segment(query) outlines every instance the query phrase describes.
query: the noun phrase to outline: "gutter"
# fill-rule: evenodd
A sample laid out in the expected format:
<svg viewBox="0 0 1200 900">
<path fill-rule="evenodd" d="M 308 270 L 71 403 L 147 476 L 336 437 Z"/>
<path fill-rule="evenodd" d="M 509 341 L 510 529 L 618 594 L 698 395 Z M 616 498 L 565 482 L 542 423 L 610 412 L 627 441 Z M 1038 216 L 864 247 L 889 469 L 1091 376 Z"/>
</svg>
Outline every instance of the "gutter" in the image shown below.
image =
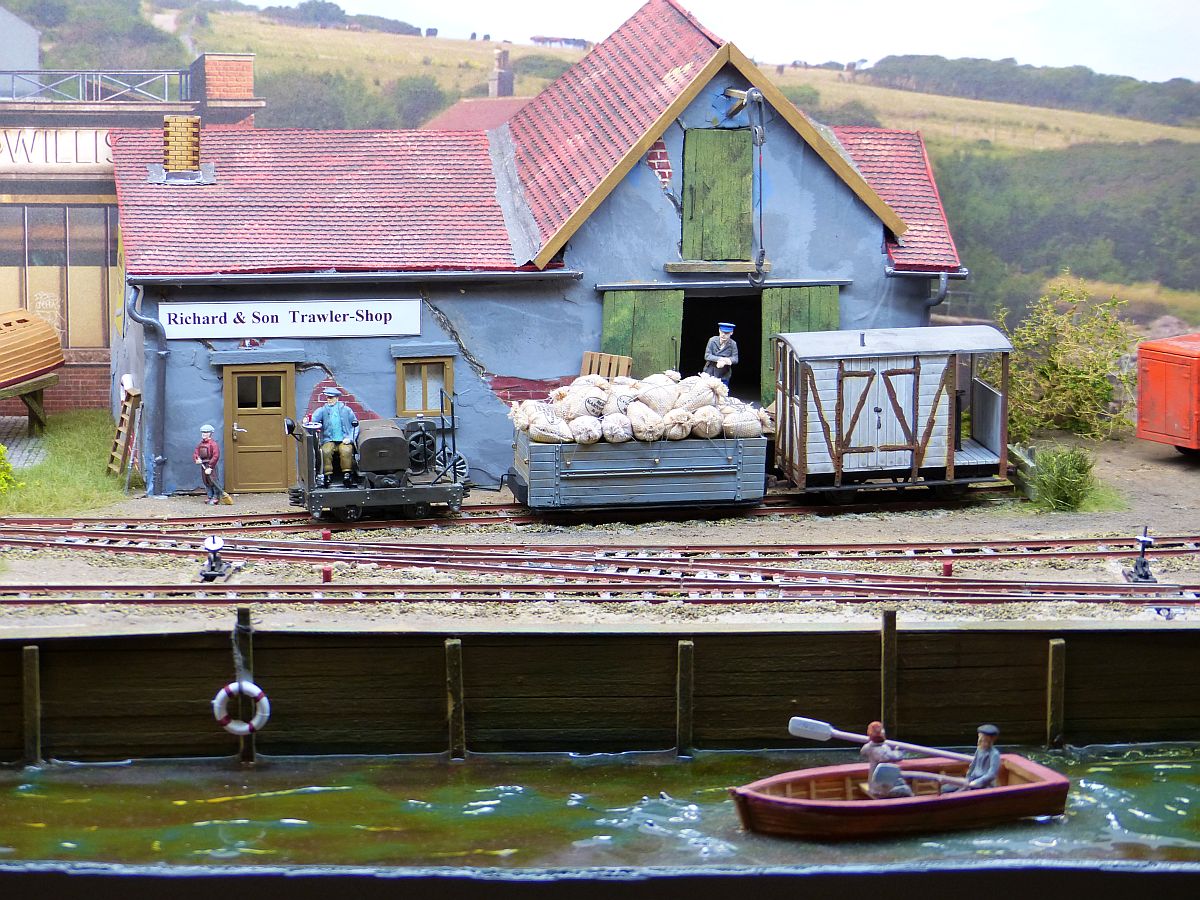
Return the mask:
<svg viewBox="0 0 1200 900">
<path fill-rule="evenodd" d="M 147 478 L 147 493 L 152 495 L 157 487 L 160 494 L 163 483 L 162 472 L 166 461 L 165 454 L 165 426 L 166 360 L 169 355 L 163 325 L 159 320 L 140 312 L 137 308 L 144 295 L 144 287 L 137 285 L 135 293 L 128 294 L 125 307 L 127 315 L 134 321 L 154 333 L 156 347 L 154 354 L 156 362 L 154 383 L 155 387 L 154 408 L 156 412 L 152 454 L 152 466 Z"/>
<path fill-rule="evenodd" d="M 900 277 L 923 278 L 927 279 L 938 278 L 938 294 L 925 301 L 926 308 L 930 308 L 940 305 L 947 297 L 949 280 L 966 280 L 969 276 L 969 270 L 963 266 L 954 272 L 940 271 L 924 271 L 898 270 L 889 265 L 885 267 L 885 274 L 887 278 Z"/>
<path fill-rule="evenodd" d="M 580 270 L 555 269 L 549 270 L 482 272 L 429 271 L 425 272 L 304 272 L 149 275 L 127 275 L 126 282 L 132 285 L 186 286 L 191 285 L 237 285 L 345 283 L 352 284 L 375 283 L 477 283 L 532 282 L 568 279 L 579 280 L 584 276 Z"/>
</svg>

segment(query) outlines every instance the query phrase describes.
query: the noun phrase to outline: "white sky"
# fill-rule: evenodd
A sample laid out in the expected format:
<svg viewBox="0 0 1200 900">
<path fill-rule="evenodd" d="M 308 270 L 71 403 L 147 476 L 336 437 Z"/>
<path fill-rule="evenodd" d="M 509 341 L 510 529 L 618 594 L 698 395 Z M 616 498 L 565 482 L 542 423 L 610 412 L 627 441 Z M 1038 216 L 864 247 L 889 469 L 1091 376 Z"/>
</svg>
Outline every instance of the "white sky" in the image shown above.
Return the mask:
<svg viewBox="0 0 1200 900">
<path fill-rule="evenodd" d="M 871 63 L 886 55 L 917 54 L 995 59 L 1014 57 L 1019 63 L 1046 66 L 1083 65 L 1100 72 L 1160 82 L 1177 76 L 1200 81 L 1200 0 L 915 0 L 844 0 L 834 3 L 811 0 L 681 0 L 703 25 L 761 63 L 789 62 L 795 58 L 813 63 L 866 59 Z M 602 40 L 642 5 L 641 0 L 610 0 L 598 3 L 573 0 L 450 0 L 441 4 L 423 0 L 334 0 L 349 13 L 371 13 L 405 21 L 422 28 L 437 27 L 442 37 L 467 38 L 472 31 L 525 44 L 533 34 Z M 298 0 L 257 0 L 262 5 L 294 5 Z"/>
</svg>

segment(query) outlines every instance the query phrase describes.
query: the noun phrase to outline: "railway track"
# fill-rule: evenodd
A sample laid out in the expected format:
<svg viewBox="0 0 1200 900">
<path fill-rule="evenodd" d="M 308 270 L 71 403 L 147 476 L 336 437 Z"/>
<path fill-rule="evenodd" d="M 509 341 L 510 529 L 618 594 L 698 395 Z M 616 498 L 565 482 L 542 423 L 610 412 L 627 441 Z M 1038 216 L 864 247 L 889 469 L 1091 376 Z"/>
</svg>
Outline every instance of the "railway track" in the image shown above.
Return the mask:
<svg viewBox="0 0 1200 900">
<path fill-rule="evenodd" d="M 97 517 L 0 517 L 0 531 L 33 527 L 68 530 L 93 529 L 136 533 L 190 531 L 202 527 L 208 533 L 306 533 L 387 530 L 402 528 L 437 528 L 498 524 L 571 523 L 598 519 L 629 521 L 664 519 L 670 520 L 711 517 L 746 517 L 845 514 L 878 511 L 879 503 L 834 504 L 814 503 L 803 494 L 771 494 L 757 507 L 715 506 L 705 509 L 630 508 L 626 509 L 531 511 L 523 505 L 513 503 L 477 504 L 464 507 L 459 515 L 446 514 L 417 519 L 370 519 L 347 523 L 331 520 L 315 520 L 305 511 L 189 517 L 140 518 L 120 520 Z M 886 503 L 888 511 L 919 511 L 957 505 L 951 500 L 910 500 Z M 971 490 L 965 503 L 1011 496 L 987 487 Z"/>
<path fill-rule="evenodd" d="M 926 602 L 988 605 L 1053 601 L 1086 604 L 1119 604 L 1170 609 L 1200 604 L 1200 585 L 1150 585 L 978 582 L 927 584 L 815 579 L 785 584 L 744 583 L 706 579 L 665 579 L 660 577 L 633 582 L 618 579 L 582 584 L 562 580 L 488 583 L 466 582 L 394 584 L 358 583 L 312 585 L 292 584 L 182 584 L 57 586 L 41 584 L 0 585 L 0 604 L 26 606 L 53 604 L 84 605 L 236 605 L 250 602 L 341 605 L 357 603 L 465 602 L 512 603 L 550 601 L 600 603 L 761 604 L 816 601 L 850 604 L 887 602 Z"/>
<path fill-rule="evenodd" d="M 1139 550 L 1135 539 L 1090 538 L 1026 541 L 826 545 L 806 544 L 757 546 L 715 545 L 582 547 L 577 545 L 516 543 L 480 545 L 408 544 L 338 540 L 270 539 L 252 536 L 227 541 L 220 553 L 225 560 L 323 567 L 362 565 L 396 570 L 421 582 L 311 585 L 258 584 L 93 586 L 0 585 L 0 603 L 202 603 L 258 600 L 317 602 L 393 601 L 421 599 L 476 600 L 576 599 L 586 601 L 642 600 L 652 602 L 722 603 L 811 600 L 846 602 L 916 599 L 964 603 L 1004 603 L 1039 600 L 1156 605 L 1192 605 L 1200 598 L 1200 585 L 1047 582 L 962 578 L 905 573 L 869 573 L 812 568 L 812 563 L 934 561 L 941 565 L 960 559 L 988 561 L 1077 558 L 1133 558 Z M 60 529 L 37 524 L 20 528 L 7 523 L 0 531 L 0 547 L 45 551 L 94 552 L 202 558 L 199 534 Z M 1148 556 L 1200 556 L 1200 536 L 1158 537 Z"/>
</svg>

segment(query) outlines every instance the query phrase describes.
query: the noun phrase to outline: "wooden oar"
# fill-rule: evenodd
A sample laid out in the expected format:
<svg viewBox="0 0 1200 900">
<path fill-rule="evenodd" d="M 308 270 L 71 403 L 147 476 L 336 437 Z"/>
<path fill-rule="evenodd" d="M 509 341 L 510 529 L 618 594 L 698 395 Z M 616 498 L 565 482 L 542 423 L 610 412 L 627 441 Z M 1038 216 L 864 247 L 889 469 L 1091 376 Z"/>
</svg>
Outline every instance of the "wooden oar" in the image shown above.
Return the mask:
<svg viewBox="0 0 1200 900">
<path fill-rule="evenodd" d="M 867 743 L 870 739 L 865 735 L 841 731 L 826 722 L 802 717 L 792 717 L 789 722 L 788 731 L 794 736 L 819 741 L 827 741 L 833 738 L 858 743 Z M 887 744 L 898 749 L 947 758 L 969 763 L 973 760 L 971 756 L 950 751 L 890 739 L 886 739 Z"/>
</svg>

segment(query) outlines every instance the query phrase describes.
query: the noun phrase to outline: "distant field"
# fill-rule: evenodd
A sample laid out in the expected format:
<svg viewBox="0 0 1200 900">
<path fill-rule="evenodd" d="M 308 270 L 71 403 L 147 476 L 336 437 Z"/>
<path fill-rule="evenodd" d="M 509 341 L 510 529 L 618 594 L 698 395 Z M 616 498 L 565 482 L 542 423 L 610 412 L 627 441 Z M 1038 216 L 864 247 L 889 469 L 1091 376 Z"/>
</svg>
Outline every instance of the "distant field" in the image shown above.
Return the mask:
<svg viewBox="0 0 1200 900">
<path fill-rule="evenodd" d="M 779 86 L 808 85 L 819 90 L 823 106 L 834 106 L 856 99 L 874 109 L 884 127 L 921 131 L 932 150 L 941 150 L 985 140 L 1000 148 L 1015 150 L 1049 149 L 1090 142 L 1147 142 L 1161 139 L 1200 142 L 1200 128 L 1180 128 L 1094 114 L 957 98 L 875 87 L 846 79 L 842 73 L 821 69 L 786 69 L 779 76 L 775 65 L 763 64 L 763 72 Z M 442 88 L 461 93 L 487 80 L 497 43 L 393 35 L 371 32 L 302 28 L 273 23 L 253 13 L 210 13 L 210 28 L 194 35 L 201 50 L 257 53 L 257 71 L 267 73 L 296 68 L 353 73 L 364 78 L 368 85 L 378 86 L 400 77 L 425 74 L 434 77 Z M 584 55 L 578 50 L 542 48 L 520 43 L 507 45 L 514 61 L 522 56 L 547 55 L 572 62 Z M 545 78 L 519 77 L 515 93 L 532 97 L 546 85 Z"/>
<path fill-rule="evenodd" d="M 1193 327 L 1200 327 L 1200 291 L 1185 291 L 1166 288 L 1155 282 L 1145 282 L 1128 285 L 1069 277 L 1072 284 L 1081 283 L 1093 299 L 1106 300 L 1114 296 L 1128 303 L 1124 313 L 1125 317 L 1143 326 L 1164 314 L 1178 317 Z M 1055 278 L 1046 282 L 1045 289 L 1049 290 L 1060 278 Z"/>
<path fill-rule="evenodd" d="M 301 68 L 317 71 L 348 72 L 363 78 L 367 84 L 377 88 L 400 77 L 430 74 L 442 88 L 461 93 L 475 85 L 485 83 L 493 67 L 493 52 L 501 43 L 443 39 L 335 29 L 302 28 L 274 23 L 250 12 L 210 13 L 210 27 L 193 35 L 200 51 L 256 53 L 256 72 L 268 73 Z M 552 56 L 573 62 L 583 55 L 577 50 L 557 49 L 514 44 L 508 46 L 511 61 L 530 55 Z M 515 88 L 517 95 L 536 95 L 547 83 L 546 78 L 518 77 Z"/>
<path fill-rule="evenodd" d="M 822 105 L 832 107 L 854 99 L 874 109 L 884 127 L 922 132 L 928 144 L 940 147 L 986 140 L 997 146 L 1015 150 L 1054 149 L 1077 143 L 1144 142 L 1163 139 L 1191 142 L 1200 141 L 1200 129 L 1176 127 L 1088 113 L 934 95 L 878 87 L 846 80 L 842 73 L 821 69 L 785 69 L 783 75 L 778 75 L 775 66 L 763 66 L 764 70 L 778 86 L 807 85 L 819 90 Z"/>
</svg>

